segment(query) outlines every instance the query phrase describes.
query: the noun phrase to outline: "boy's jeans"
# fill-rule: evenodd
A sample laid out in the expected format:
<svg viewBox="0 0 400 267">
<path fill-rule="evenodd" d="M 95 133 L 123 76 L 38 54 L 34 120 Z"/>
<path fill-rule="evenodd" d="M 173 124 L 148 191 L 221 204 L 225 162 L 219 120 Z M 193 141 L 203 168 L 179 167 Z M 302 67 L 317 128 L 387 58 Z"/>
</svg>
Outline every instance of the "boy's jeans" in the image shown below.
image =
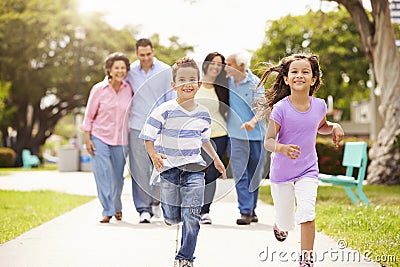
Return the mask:
<svg viewBox="0 0 400 267">
<path fill-rule="evenodd" d="M 175 168 L 169 169 L 161 173 L 161 203 L 165 220 L 168 224 L 177 224 L 183 222 L 182 230 L 181 247 L 175 258 L 176 260 L 183 259 L 193 261 L 194 257 L 193 255 L 196 246 L 197 238 L 200 227 L 200 213 L 204 192 L 204 172 L 199 171 L 191 172 L 179 167 Z"/>
</svg>

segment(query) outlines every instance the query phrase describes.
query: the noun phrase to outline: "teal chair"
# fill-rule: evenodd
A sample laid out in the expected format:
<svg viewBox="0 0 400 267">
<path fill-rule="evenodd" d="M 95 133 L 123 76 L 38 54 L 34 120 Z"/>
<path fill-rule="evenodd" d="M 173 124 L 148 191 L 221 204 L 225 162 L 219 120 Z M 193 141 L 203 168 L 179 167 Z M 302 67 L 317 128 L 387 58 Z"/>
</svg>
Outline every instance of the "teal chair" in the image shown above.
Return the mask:
<svg viewBox="0 0 400 267">
<path fill-rule="evenodd" d="M 370 203 L 362 190 L 363 182 L 365 178 L 368 158 L 367 149 L 367 142 L 346 142 L 345 144 L 343 157 L 342 164 L 347 169 L 345 175 L 339 175 L 319 174 L 319 180 L 325 183 L 329 183 L 336 186 L 343 186 L 346 192 L 354 204 L 359 204 L 359 199 L 355 196 L 357 195 L 361 201 L 367 205 Z M 357 177 L 354 177 L 353 172 L 354 168 L 358 168 L 358 172 Z M 355 188 L 355 195 L 351 188 Z"/>
<path fill-rule="evenodd" d="M 25 149 L 22 152 L 22 157 L 23 167 L 24 169 L 28 169 L 32 167 L 33 166 L 37 166 L 40 164 L 40 160 L 39 159 L 36 155 L 32 155 L 30 151 L 31 150 Z"/>
</svg>

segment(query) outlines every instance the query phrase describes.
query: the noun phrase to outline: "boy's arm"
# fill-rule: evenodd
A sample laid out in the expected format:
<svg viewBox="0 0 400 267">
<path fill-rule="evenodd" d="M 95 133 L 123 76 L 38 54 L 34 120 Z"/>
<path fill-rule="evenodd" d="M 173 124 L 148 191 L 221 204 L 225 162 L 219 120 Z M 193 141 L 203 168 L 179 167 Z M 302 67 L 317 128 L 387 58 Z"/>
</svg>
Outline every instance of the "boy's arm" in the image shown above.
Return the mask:
<svg viewBox="0 0 400 267">
<path fill-rule="evenodd" d="M 215 168 L 222 174 L 222 178 L 225 179 L 227 178 L 226 173 L 225 167 L 224 165 L 218 156 L 212 145 L 210 141 L 206 141 L 208 142 L 203 143 L 202 147 L 207 154 L 213 159 Z"/>
<path fill-rule="evenodd" d="M 153 163 L 153 165 L 156 169 L 158 172 L 162 172 L 164 169 L 164 164 L 163 159 L 166 159 L 167 157 L 165 155 L 157 153 L 154 146 L 154 142 L 149 140 L 146 140 L 144 141 L 146 149 Z"/>
<path fill-rule="evenodd" d="M 335 145 L 338 147 L 340 142 L 343 140 L 344 136 L 344 132 L 341 126 L 337 123 L 333 123 L 329 121 L 327 121 L 325 117 L 324 117 L 322 121 L 320 123 L 318 129 L 318 133 L 326 135 L 328 134 L 332 134 L 332 138 Z"/>
</svg>

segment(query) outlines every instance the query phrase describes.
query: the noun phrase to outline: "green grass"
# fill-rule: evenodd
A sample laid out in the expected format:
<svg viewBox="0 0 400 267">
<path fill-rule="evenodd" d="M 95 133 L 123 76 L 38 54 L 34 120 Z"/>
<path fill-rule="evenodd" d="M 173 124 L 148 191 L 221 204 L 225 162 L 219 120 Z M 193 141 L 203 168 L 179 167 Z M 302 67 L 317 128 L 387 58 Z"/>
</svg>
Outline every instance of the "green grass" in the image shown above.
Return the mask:
<svg viewBox="0 0 400 267">
<path fill-rule="evenodd" d="M 0 176 L 8 175 L 13 172 L 20 171 L 48 171 L 57 170 L 58 166 L 57 164 L 51 163 L 45 163 L 47 164 L 42 164 L 37 167 L 34 167 L 29 169 L 25 169 L 22 167 L 1 168 L 0 169 Z"/>
<path fill-rule="evenodd" d="M 319 186 L 318 193 L 316 211 L 316 225 L 317 231 L 321 231 L 335 240 L 345 240 L 347 246 L 369 256 L 369 258 L 379 263 L 383 266 L 400 266 L 400 186 L 389 186 L 367 185 L 362 188 L 371 203 L 369 206 L 357 206 L 352 203 L 342 187 L 328 186 Z M 263 186 L 260 190 L 260 199 L 271 205 L 272 203 L 269 186 Z"/>
<path fill-rule="evenodd" d="M 24 192 L 9 190 L 0 190 L 0 244 L 15 238 L 21 234 L 54 218 L 68 211 L 95 198 L 94 197 L 73 195 L 51 191 L 36 191 Z"/>
</svg>

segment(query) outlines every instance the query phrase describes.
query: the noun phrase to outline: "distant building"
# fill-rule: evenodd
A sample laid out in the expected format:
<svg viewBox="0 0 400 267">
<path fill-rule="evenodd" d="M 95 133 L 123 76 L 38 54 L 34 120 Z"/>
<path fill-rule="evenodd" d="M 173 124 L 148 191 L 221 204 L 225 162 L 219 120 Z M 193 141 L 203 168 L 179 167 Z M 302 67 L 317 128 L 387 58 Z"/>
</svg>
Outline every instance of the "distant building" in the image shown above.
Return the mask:
<svg viewBox="0 0 400 267">
<path fill-rule="evenodd" d="M 400 0 L 393 0 L 389 1 L 389 6 L 391 14 L 391 19 L 392 23 L 400 24 Z M 396 41 L 396 45 L 400 50 L 400 39 L 397 39 Z"/>
<path fill-rule="evenodd" d="M 350 112 L 351 110 L 351 121 L 355 123 L 370 123 L 371 117 L 370 113 L 371 109 L 370 105 L 370 101 L 366 100 L 362 101 L 354 101 L 351 103 L 351 107 Z"/>
<path fill-rule="evenodd" d="M 365 138 L 369 138 L 371 129 L 370 130 L 371 110 L 371 105 L 369 100 L 364 100 L 362 101 L 353 101 L 350 106 L 350 121 L 339 121 L 343 128 L 346 136 L 351 136 Z"/>
<path fill-rule="evenodd" d="M 393 0 L 389 1 L 389 6 L 391 13 L 391 17 L 392 23 L 395 23 L 400 24 L 400 1 L 398 0 Z"/>
</svg>

